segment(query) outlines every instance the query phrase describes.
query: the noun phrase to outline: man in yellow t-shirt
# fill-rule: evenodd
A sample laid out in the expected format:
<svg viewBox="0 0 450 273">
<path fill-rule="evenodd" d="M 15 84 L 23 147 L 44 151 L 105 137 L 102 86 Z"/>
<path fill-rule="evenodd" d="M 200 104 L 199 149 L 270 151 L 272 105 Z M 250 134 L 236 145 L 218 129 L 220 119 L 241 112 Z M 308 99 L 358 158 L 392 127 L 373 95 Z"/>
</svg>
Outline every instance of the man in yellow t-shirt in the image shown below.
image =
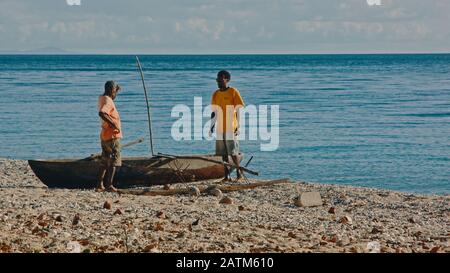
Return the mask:
<svg viewBox="0 0 450 273">
<path fill-rule="evenodd" d="M 216 128 L 216 155 L 220 155 L 225 162 L 229 162 L 229 155 L 237 167 L 237 182 L 243 177 L 240 169 L 240 160 L 239 143 L 237 137 L 239 134 L 239 109 L 245 106 L 239 91 L 235 88 L 228 85 L 231 78 L 230 72 L 222 70 L 218 73 L 216 81 L 219 89 L 214 92 L 212 96 L 212 109 L 211 120 L 212 118 L 210 133 L 212 134 L 215 126 Z M 227 167 L 225 167 L 225 177 L 223 181 L 231 181 L 231 174 Z"/>
</svg>

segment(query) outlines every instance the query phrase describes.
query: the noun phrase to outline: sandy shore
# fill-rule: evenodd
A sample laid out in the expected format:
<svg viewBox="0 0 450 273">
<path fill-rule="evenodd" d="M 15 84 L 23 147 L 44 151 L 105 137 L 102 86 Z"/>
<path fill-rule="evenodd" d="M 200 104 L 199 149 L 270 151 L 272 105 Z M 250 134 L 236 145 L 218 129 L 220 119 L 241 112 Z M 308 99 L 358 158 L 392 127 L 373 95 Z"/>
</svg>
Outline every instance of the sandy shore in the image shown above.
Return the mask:
<svg viewBox="0 0 450 273">
<path fill-rule="evenodd" d="M 388 252 L 450 252 L 450 196 L 430 196 L 371 189 L 307 183 L 286 184 L 228 193 L 234 204 L 220 204 L 218 197 L 210 195 L 193 196 L 146 196 L 122 195 L 82 190 L 47 189 L 34 175 L 25 161 L 0 159 L 0 252 L 185 252 Z M 319 191 L 325 205 L 316 207 L 297 207 L 292 200 L 297 196 L 296 185 L 302 192 Z M 111 208 L 104 208 L 105 202 L 109 202 Z"/>
</svg>

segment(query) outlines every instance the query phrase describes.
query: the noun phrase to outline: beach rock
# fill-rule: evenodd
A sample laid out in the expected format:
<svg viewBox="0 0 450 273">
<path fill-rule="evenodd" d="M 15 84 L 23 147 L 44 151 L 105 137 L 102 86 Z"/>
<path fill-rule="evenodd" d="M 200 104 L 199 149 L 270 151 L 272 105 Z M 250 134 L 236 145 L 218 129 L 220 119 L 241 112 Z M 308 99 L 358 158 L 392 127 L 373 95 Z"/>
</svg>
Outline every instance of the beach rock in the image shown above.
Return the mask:
<svg viewBox="0 0 450 273">
<path fill-rule="evenodd" d="M 371 229 L 371 234 L 375 234 L 382 233 L 383 232 L 382 228 L 377 227 L 373 227 L 372 231 Z"/>
<path fill-rule="evenodd" d="M 63 222 L 64 221 L 64 217 L 61 215 L 56 215 L 55 220 L 55 221 L 59 222 Z"/>
<path fill-rule="evenodd" d="M 337 213 L 336 212 L 336 208 L 334 207 L 330 207 L 330 210 L 329 208 L 328 213 L 333 214 Z"/>
<path fill-rule="evenodd" d="M 112 206 L 111 202 L 108 200 L 106 201 L 105 202 L 103 206 L 104 209 L 111 210 Z"/>
<path fill-rule="evenodd" d="M 36 234 L 40 232 L 42 230 L 37 226 L 35 226 L 32 230 L 32 234 Z"/>
<path fill-rule="evenodd" d="M 383 253 L 391 253 L 395 252 L 395 250 L 391 248 L 387 247 L 383 246 L 385 247 L 381 247 L 380 252 Z"/>
<path fill-rule="evenodd" d="M 158 211 L 156 215 L 158 218 L 163 219 L 167 219 L 167 218 L 166 214 L 162 211 Z"/>
<path fill-rule="evenodd" d="M 319 192 L 306 192 L 301 194 L 295 198 L 294 202 L 296 206 L 303 207 L 307 207 L 322 206 L 323 202 L 321 198 L 321 196 Z"/>
<path fill-rule="evenodd" d="M 219 198 L 222 198 L 223 196 L 223 194 L 221 190 L 217 188 L 215 188 L 213 189 L 208 193 Z"/>
<path fill-rule="evenodd" d="M 202 231 L 203 229 L 203 228 L 200 222 L 200 219 L 198 219 L 192 223 L 191 224 L 189 228 L 190 231 L 194 231 L 194 232 L 198 231 Z"/>
<path fill-rule="evenodd" d="M 47 215 L 47 213 L 42 213 L 37 217 L 38 218 L 36 219 L 41 221 L 45 219 Z"/>
<path fill-rule="evenodd" d="M 81 222 L 81 218 L 79 214 L 78 213 L 76 214 L 75 215 L 72 221 L 72 225 L 79 225 Z"/>
<path fill-rule="evenodd" d="M 341 217 L 339 221 L 339 223 L 351 225 L 353 224 L 353 221 L 351 217 L 347 215 L 342 217 Z"/>
<path fill-rule="evenodd" d="M 153 231 L 164 231 L 164 227 L 162 223 L 157 222 L 157 224 L 156 222 L 153 226 Z"/>
<path fill-rule="evenodd" d="M 227 196 L 223 197 L 219 202 L 221 204 L 232 204 L 234 203 L 233 199 Z"/>
<path fill-rule="evenodd" d="M 336 244 L 341 247 L 349 245 L 351 243 L 349 238 L 345 236 L 344 236 L 339 240 L 338 240 Z"/>
<path fill-rule="evenodd" d="M 430 250 L 430 253 L 438 253 L 439 252 L 441 248 L 438 246 L 434 247 Z"/>
<path fill-rule="evenodd" d="M 189 187 L 189 194 L 194 197 L 199 197 L 201 193 L 200 192 L 199 188 L 195 186 L 191 186 L 193 187 Z"/>
<path fill-rule="evenodd" d="M 143 250 L 143 252 L 151 253 L 155 253 L 158 252 L 157 249 L 159 245 L 159 242 L 155 242 L 157 243 L 153 243 L 146 246 Z"/>
<path fill-rule="evenodd" d="M 0 252 L 3 253 L 7 253 L 12 252 L 12 247 L 9 245 L 5 243 L 0 243 Z"/>
<path fill-rule="evenodd" d="M 81 253 L 82 250 L 80 249 L 82 248 L 80 244 L 76 241 L 72 241 L 68 243 L 67 244 L 66 248 L 69 253 Z"/>
<path fill-rule="evenodd" d="M 291 230 L 288 234 L 288 237 L 296 239 L 294 238 L 298 238 L 297 237 L 295 234 L 295 232 L 294 234 Z"/>
<path fill-rule="evenodd" d="M 239 205 L 241 206 L 238 206 L 238 210 L 240 211 L 244 211 L 246 209 L 243 205 Z"/>
<path fill-rule="evenodd" d="M 339 239 L 337 235 L 334 235 L 330 237 L 330 239 L 329 237 L 327 241 L 332 243 L 336 243 L 340 240 Z"/>
<path fill-rule="evenodd" d="M 164 190 L 170 190 L 174 188 L 169 184 L 165 184 L 163 187 Z"/>
<path fill-rule="evenodd" d="M 113 215 L 120 215 L 124 214 L 123 210 L 119 208 L 117 209 L 116 210 Z"/>
<path fill-rule="evenodd" d="M 222 198 L 223 196 L 223 194 L 221 190 L 215 185 L 211 185 L 207 187 L 206 192 L 208 195 L 212 195 L 218 197 L 218 198 Z"/>
<path fill-rule="evenodd" d="M 186 237 L 186 232 L 182 231 L 180 232 L 176 235 L 176 238 L 178 239 Z"/>
<path fill-rule="evenodd" d="M 411 216 L 408 220 L 409 223 L 417 223 L 417 222 L 416 218 L 412 217 Z"/>
<path fill-rule="evenodd" d="M 90 244 L 90 241 L 86 239 L 81 239 L 83 240 L 78 240 L 78 242 L 79 242 L 81 246 L 86 246 Z"/>
<path fill-rule="evenodd" d="M 371 242 L 367 243 L 366 250 L 369 253 L 380 253 L 381 250 L 380 243 L 376 241 Z"/>
</svg>

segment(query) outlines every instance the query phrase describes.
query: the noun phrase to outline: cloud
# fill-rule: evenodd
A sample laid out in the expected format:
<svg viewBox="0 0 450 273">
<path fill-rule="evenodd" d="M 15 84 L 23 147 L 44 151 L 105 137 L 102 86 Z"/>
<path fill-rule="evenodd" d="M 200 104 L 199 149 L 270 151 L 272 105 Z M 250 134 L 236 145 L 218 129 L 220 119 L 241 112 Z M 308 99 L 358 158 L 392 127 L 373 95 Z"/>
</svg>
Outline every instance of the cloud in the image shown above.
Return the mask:
<svg viewBox="0 0 450 273">
<path fill-rule="evenodd" d="M 203 18 L 190 18 L 185 21 L 181 22 L 175 22 L 175 30 L 180 33 L 183 32 L 187 33 L 189 35 L 194 35 L 198 37 L 204 37 L 211 38 L 215 40 L 220 40 L 221 36 L 225 29 L 225 23 L 222 19 L 216 22 L 210 22 Z"/>
<path fill-rule="evenodd" d="M 257 37 L 268 39 L 272 39 L 274 37 L 275 33 L 267 30 L 265 26 L 261 26 L 257 34 Z"/>
<path fill-rule="evenodd" d="M 329 37 L 330 35 L 334 37 L 347 37 L 371 39 L 375 37 L 385 39 L 391 41 L 402 41 L 406 40 L 417 41 L 427 38 L 433 32 L 424 23 L 416 22 L 399 22 L 395 23 L 389 22 L 382 23 L 378 22 L 338 21 L 298 21 L 293 24 L 296 31 L 300 33 L 310 34 L 312 33 L 320 35 L 323 37 Z"/>
<path fill-rule="evenodd" d="M 431 30 L 424 24 L 422 23 L 408 22 L 401 24 L 391 25 L 391 31 L 389 34 L 388 38 L 391 40 L 403 40 L 407 41 L 411 40 L 415 41 L 422 40 L 429 36 L 430 33 L 431 35 Z"/>
<path fill-rule="evenodd" d="M 96 30 L 97 25 L 96 21 L 90 20 L 85 21 L 71 22 L 56 22 L 49 28 L 51 32 L 56 34 L 63 35 L 69 34 L 78 38 L 87 38 L 93 35 L 104 34 L 101 36 L 105 37 L 104 32 L 99 34 Z M 108 33 L 112 33 L 111 37 L 116 37 L 116 34 L 114 34 L 114 31 L 107 31 Z"/>
<path fill-rule="evenodd" d="M 311 52 L 315 50 L 321 50 L 320 44 L 326 45 L 336 51 L 364 48 L 368 51 L 382 47 L 384 51 L 401 51 L 405 41 L 413 42 L 415 48 L 426 50 L 440 50 L 447 48 L 450 52 L 450 29 L 448 28 L 450 8 L 450 0 L 382 0 L 382 6 L 370 7 L 365 0 L 226 0 L 174 0 L 170 1 L 108 0 L 83 1 L 81 6 L 68 6 L 65 1 L 45 0 L 23 0 L 19 1 L 0 0 L 0 31 L 2 39 L 0 50 L 25 50 L 37 47 L 54 46 L 81 52 L 134 52 L 143 50 L 148 53 L 216 52 L 221 53 L 225 51 L 240 52 L 266 51 L 283 53 L 288 50 Z M 377 47 L 372 46 L 376 41 Z"/>
<path fill-rule="evenodd" d="M 19 26 L 19 40 L 23 42 L 28 40 L 32 35 L 36 35 L 38 33 L 44 33 L 48 30 L 49 26 L 49 22 L 41 22 L 39 23 L 33 23 Z"/>
<path fill-rule="evenodd" d="M 256 12 L 251 10 L 227 10 L 225 13 L 225 17 L 228 18 L 233 19 L 244 20 L 248 20 L 253 18 L 256 16 Z"/>
</svg>

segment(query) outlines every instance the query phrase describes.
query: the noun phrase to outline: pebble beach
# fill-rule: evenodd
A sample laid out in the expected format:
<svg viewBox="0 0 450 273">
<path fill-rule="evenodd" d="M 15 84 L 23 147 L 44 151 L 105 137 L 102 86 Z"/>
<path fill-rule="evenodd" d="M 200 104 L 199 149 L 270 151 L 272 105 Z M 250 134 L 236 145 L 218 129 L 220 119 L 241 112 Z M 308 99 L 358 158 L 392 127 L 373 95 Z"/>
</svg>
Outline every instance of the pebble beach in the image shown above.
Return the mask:
<svg viewBox="0 0 450 273">
<path fill-rule="evenodd" d="M 395 253 L 450 253 L 450 195 L 423 195 L 376 189 L 302 182 L 295 182 L 227 193 L 191 195 L 151 196 L 110 193 L 97 193 L 92 190 L 49 189 L 36 178 L 26 161 L 0 158 L 0 252 L 39 252 L 43 253 L 66 252 L 132 252 L 172 253 L 177 252 L 225 252 L 254 253 L 277 252 L 321 252 L 355 253 L 368 252 Z M 295 200 L 301 193 L 319 192 L 322 205 L 308 207 L 297 204 Z M 187 184 L 174 184 L 172 188 L 217 184 L 217 181 L 204 181 Z M 159 185 L 154 189 L 164 189 Z"/>
</svg>

